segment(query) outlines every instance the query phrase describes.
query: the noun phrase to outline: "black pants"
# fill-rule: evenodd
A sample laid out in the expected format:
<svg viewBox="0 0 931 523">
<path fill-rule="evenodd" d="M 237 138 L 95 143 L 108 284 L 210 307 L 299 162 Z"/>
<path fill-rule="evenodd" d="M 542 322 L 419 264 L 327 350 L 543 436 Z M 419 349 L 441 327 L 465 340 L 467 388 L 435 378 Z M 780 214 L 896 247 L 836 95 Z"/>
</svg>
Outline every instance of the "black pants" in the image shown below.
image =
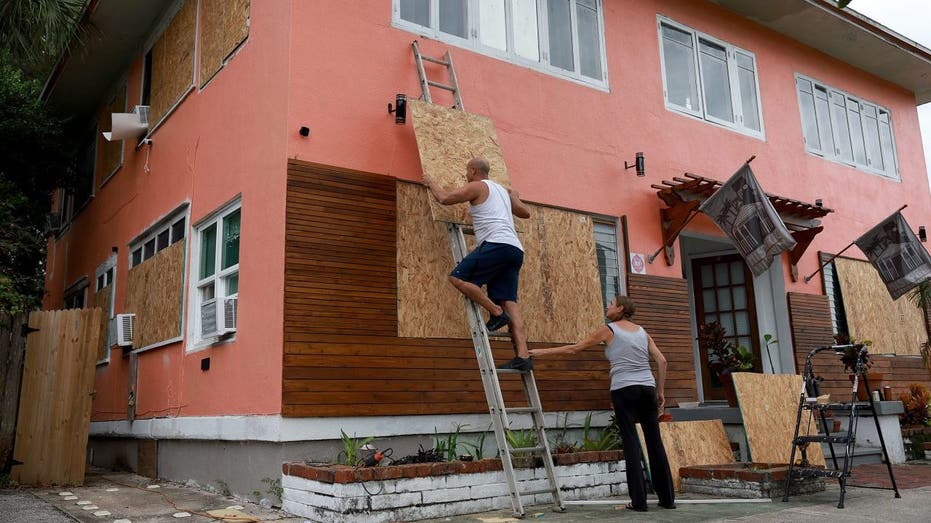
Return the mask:
<svg viewBox="0 0 931 523">
<path fill-rule="evenodd" d="M 622 441 L 626 467 L 626 477 L 632 506 L 637 509 L 646 509 L 646 488 L 641 461 L 641 452 L 635 424 L 640 422 L 648 454 L 652 482 L 660 504 L 666 506 L 672 506 L 675 501 L 673 483 L 665 450 L 659 433 L 658 410 L 655 387 L 635 385 L 611 391 L 611 397 Z"/>
</svg>

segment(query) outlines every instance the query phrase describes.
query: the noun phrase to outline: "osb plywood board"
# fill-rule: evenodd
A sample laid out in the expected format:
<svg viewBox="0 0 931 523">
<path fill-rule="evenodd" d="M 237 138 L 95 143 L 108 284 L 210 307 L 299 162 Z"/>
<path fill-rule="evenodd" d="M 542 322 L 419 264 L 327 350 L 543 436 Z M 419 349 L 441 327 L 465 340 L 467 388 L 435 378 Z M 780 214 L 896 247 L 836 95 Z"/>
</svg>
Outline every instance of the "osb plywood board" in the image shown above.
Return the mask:
<svg viewBox="0 0 931 523">
<path fill-rule="evenodd" d="M 103 183 L 114 171 L 122 163 L 122 152 L 123 140 L 108 141 L 99 134 L 98 137 L 102 147 L 100 167 L 97 176 L 97 181 L 98 185 Z M 112 114 L 126 112 L 126 88 L 125 83 L 120 89 L 109 106 L 106 108 L 101 116 L 100 127 L 101 132 L 112 131 Z"/>
<path fill-rule="evenodd" d="M 100 319 L 99 334 L 97 352 L 97 361 L 101 361 L 106 360 L 108 349 L 108 330 L 110 315 L 110 305 L 112 292 L 112 286 L 108 286 L 95 293 L 94 298 L 94 307 L 100 308 L 102 312 Z"/>
<path fill-rule="evenodd" d="M 733 380 L 746 433 L 751 460 L 755 462 L 788 464 L 792 448 L 792 442 L 797 416 L 798 403 L 802 386 L 802 376 L 792 374 L 765 374 L 744 372 L 732 373 Z M 808 446 L 808 457 L 811 464 L 822 467 L 825 463 L 821 446 L 816 443 Z M 808 423 L 807 412 L 803 413 L 801 435 L 817 435 L 817 422 Z M 796 451 L 796 460 L 800 459 L 800 452 Z"/>
<path fill-rule="evenodd" d="M 858 340 L 869 340 L 873 342 L 869 349 L 871 353 L 906 355 L 920 355 L 920 346 L 928 337 L 924 326 L 922 311 L 909 300 L 907 295 L 893 301 L 875 268 L 866 261 L 838 257 L 835 261 L 836 271 L 839 278 L 850 336 Z"/>
<path fill-rule="evenodd" d="M 185 242 L 180 241 L 155 254 L 152 258 L 130 269 L 127 281 L 126 300 L 126 311 L 135 314 L 133 349 L 137 349 L 180 336 L 181 332 L 181 312 L 184 272 Z"/>
<path fill-rule="evenodd" d="M 524 264 L 521 272 L 518 299 L 529 340 L 535 342 L 575 342 L 602 325 L 601 296 L 591 217 L 583 214 L 531 205 L 531 217 L 526 228 L 518 233 L 525 250 Z M 427 204 L 426 189 L 420 185 L 398 182 L 398 304 L 399 336 L 419 338 L 470 338 L 461 296 L 449 283 L 448 275 L 454 266 L 444 223 L 433 221 Z M 472 236 L 466 236 L 471 249 Z"/>
<path fill-rule="evenodd" d="M 225 60 L 247 37 L 249 33 L 250 0 L 200 0 L 199 50 L 200 54 L 199 67 L 199 81 L 202 88 L 221 68 Z"/>
<path fill-rule="evenodd" d="M 485 157 L 490 164 L 489 178 L 506 187 L 510 187 L 508 173 L 493 123 L 490 118 L 453 109 L 418 100 L 409 100 L 408 103 L 424 175 L 433 179 L 439 185 L 448 189 L 458 188 L 466 184 L 466 163 L 474 157 Z M 467 205 L 442 206 L 429 196 L 430 207 L 434 220 L 458 223 L 471 223 Z"/>
<path fill-rule="evenodd" d="M 735 463 L 734 456 L 722 422 L 722 420 L 712 420 L 676 422 L 666 422 L 660 423 L 660 434 L 667 456 L 675 490 L 680 491 L 681 479 L 679 473 L 680 468 L 699 465 L 713 465 Z M 647 457 L 647 449 L 640 424 L 636 424 L 643 455 Z"/>
<path fill-rule="evenodd" d="M 175 16 L 152 49 L 152 68 L 150 114 L 149 118 L 150 126 L 156 124 L 193 84 L 196 13 L 197 0 L 187 0 Z"/>
</svg>

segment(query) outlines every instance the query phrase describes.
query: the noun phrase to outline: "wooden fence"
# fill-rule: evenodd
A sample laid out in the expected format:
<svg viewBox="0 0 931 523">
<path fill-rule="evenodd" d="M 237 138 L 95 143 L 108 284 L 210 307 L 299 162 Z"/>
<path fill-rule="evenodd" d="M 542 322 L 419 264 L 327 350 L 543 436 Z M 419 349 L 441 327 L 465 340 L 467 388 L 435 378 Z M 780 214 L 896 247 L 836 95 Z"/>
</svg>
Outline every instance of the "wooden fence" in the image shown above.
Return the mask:
<svg viewBox="0 0 931 523">
<path fill-rule="evenodd" d="M 95 377 L 95 369 L 101 309 L 90 309 L 34 312 L 29 315 L 27 330 L 23 330 L 21 318 L 18 328 L 10 330 L 10 353 L 21 352 L 22 341 L 17 349 L 11 342 L 25 338 L 25 356 L 22 368 L 22 382 L 15 433 L 13 459 L 18 463 L 12 466 L 11 479 L 26 485 L 83 484 L 86 461 L 86 450 Z M 5 427 L 7 419 L 7 410 L 3 410 Z M 16 325 L 15 316 L 9 324 Z M 8 380 L 6 389 L 12 389 Z M 6 374 L 16 374 L 11 369 Z M 8 336 L 0 336 L 1 341 Z"/>
</svg>

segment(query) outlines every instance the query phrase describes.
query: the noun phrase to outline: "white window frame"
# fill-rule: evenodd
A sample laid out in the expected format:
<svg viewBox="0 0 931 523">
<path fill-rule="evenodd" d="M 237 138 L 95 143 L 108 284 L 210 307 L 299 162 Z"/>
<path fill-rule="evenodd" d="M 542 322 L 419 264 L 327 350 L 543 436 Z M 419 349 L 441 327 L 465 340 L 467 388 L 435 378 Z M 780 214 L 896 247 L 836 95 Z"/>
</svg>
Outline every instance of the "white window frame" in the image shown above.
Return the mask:
<svg viewBox="0 0 931 523">
<path fill-rule="evenodd" d="M 661 15 L 657 15 L 658 46 L 661 60 L 660 65 L 663 84 L 663 96 L 666 109 L 673 112 L 714 124 L 739 133 L 757 138 L 765 141 L 765 127 L 762 108 L 762 100 L 759 82 L 759 65 L 754 53 L 677 22 Z M 665 52 L 663 42 L 663 24 L 690 34 L 692 41 L 692 57 L 698 93 L 698 108 L 689 109 L 669 101 L 668 94 Z M 734 122 L 729 122 L 706 113 L 706 98 L 701 61 L 699 60 L 701 40 L 723 47 L 727 56 L 728 84 L 730 88 L 732 114 L 734 115 Z M 745 126 L 738 71 L 737 58 L 738 52 L 752 59 L 754 68 L 754 86 L 756 91 L 757 117 L 760 127 L 759 131 Z"/>
<path fill-rule="evenodd" d="M 802 136 L 806 151 L 813 155 L 891 180 L 901 181 L 901 177 L 892 114 L 887 108 L 831 86 L 807 75 L 795 73 L 795 87 L 799 110 L 799 115 L 802 126 Z M 851 149 L 850 160 L 843 158 L 837 144 L 838 130 L 832 94 L 845 99 L 845 124 L 848 138 L 852 144 L 850 119 L 851 103 L 858 104 L 857 111 L 859 115 L 861 134 L 864 128 L 865 108 L 871 108 L 876 111 L 877 129 L 880 151 L 883 156 L 883 169 L 872 168 L 872 158 L 866 145 L 866 136 L 864 135 L 864 153 L 867 159 L 866 163 L 857 162 L 855 152 Z M 834 151 L 825 151 L 823 145 L 819 147 L 809 144 L 805 132 L 805 124 L 801 109 L 802 103 L 802 95 L 799 85 L 799 80 L 811 82 L 814 97 L 814 90 L 819 87 L 827 93 L 828 101 L 828 122 L 820 122 L 815 111 L 816 125 L 829 124 L 834 145 Z M 882 134 L 878 127 L 882 112 L 887 116 L 890 137 L 892 158 L 891 170 L 886 167 L 885 151 L 882 145 Z"/>
<path fill-rule="evenodd" d="M 129 243 L 127 266 L 131 269 L 146 261 L 161 251 L 179 241 L 185 240 L 189 235 L 189 219 L 188 204 L 185 203 L 149 227 Z M 168 232 L 168 243 L 160 248 L 158 244 L 159 235 Z M 149 256 L 145 256 L 145 245 L 153 241 L 153 253 Z M 178 235 L 174 225 L 183 220 L 183 235 Z M 140 259 L 136 261 L 134 255 L 137 251 L 141 251 Z"/>
<path fill-rule="evenodd" d="M 392 26 L 473 51 L 585 85 L 608 91 L 608 78 L 605 39 L 603 0 L 594 0 L 596 4 L 599 36 L 599 48 L 602 78 L 596 79 L 583 75 L 579 58 L 579 50 L 577 0 L 571 0 L 570 19 L 573 44 L 573 56 L 574 72 L 550 65 L 547 16 L 545 3 L 549 0 L 537 0 L 537 34 L 540 58 L 536 61 L 520 56 L 514 50 L 514 41 L 512 0 L 501 0 L 505 5 L 505 28 L 508 50 L 505 51 L 483 44 L 480 37 L 481 31 L 479 24 L 479 0 L 467 0 L 466 39 L 439 30 L 438 4 L 442 0 L 430 0 L 430 28 L 400 18 L 400 0 L 392 0 Z"/>
<path fill-rule="evenodd" d="M 615 261 L 614 266 L 608 269 L 614 269 L 617 278 L 617 293 L 621 293 L 625 292 L 626 286 L 626 260 L 628 255 L 625 251 L 620 234 L 621 233 L 620 226 L 616 218 L 603 216 L 592 216 L 593 236 L 593 240 L 596 245 L 596 264 L 597 262 L 597 235 L 596 226 L 600 224 L 613 227 L 613 238 L 615 246 Z M 613 296 L 608 295 L 604 296 L 605 306 L 610 302 Z M 601 268 L 599 265 L 599 286 L 600 288 Z"/>
<path fill-rule="evenodd" d="M 222 255 L 223 221 L 229 215 L 242 209 L 241 195 L 234 199 L 192 226 L 190 272 L 188 291 L 188 337 L 187 352 L 193 352 L 219 343 L 235 341 L 236 333 L 226 338 L 216 333 L 205 335 L 201 332 L 201 309 L 203 304 L 200 292 L 201 288 L 211 283 L 215 285 L 213 299 L 218 319 L 222 313 L 222 300 L 218 298 L 238 297 L 238 292 L 228 295 L 221 293 L 217 286 L 217 282 L 239 274 L 239 263 L 222 270 Z M 201 254 L 201 234 L 212 225 L 216 225 L 216 241 L 214 274 L 201 279 L 199 273 Z M 240 236 L 242 229 L 242 217 L 240 213 Z M 242 252 L 242 243 L 240 243 L 240 256 Z"/>
</svg>

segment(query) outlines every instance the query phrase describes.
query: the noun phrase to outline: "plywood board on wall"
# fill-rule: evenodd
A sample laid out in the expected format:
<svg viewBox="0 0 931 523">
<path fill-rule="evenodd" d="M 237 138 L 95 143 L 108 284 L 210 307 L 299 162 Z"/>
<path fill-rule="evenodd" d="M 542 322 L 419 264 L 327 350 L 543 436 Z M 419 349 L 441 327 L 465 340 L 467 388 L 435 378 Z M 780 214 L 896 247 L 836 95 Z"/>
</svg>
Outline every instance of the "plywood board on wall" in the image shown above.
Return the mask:
<svg viewBox="0 0 931 523">
<path fill-rule="evenodd" d="M 752 461 L 766 463 L 788 463 L 790 458 L 802 383 L 802 376 L 792 374 L 767 374 L 739 372 L 732 375 L 747 438 L 749 450 Z M 810 444 L 807 450 L 810 463 L 816 466 L 825 466 L 825 461 L 820 444 Z M 809 424 L 808 414 L 812 411 L 805 411 L 803 415 L 800 435 L 813 435 L 818 433 L 818 425 L 813 418 Z M 796 460 L 800 459 L 800 452 L 796 451 Z"/>
<path fill-rule="evenodd" d="M 183 292 L 185 243 L 180 241 L 155 254 L 152 258 L 130 269 L 127 280 L 126 301 L 126 312 L 135 313 L 134 336 L 133 348 L 137 349 L 178 337 L 181 333 L 181 309 Z"/>
<path fill-rule="evenodd" d="M 152 67 L 150 113 L 149 119 L 150 125 L 156 124 L 181 97 L 193 86 L 196 13 L 197 0 L 186 0 L 152 49 Z"/>
<path fill-rule="evenodd" d="M 858 340 L 869 340 L 873 342 L 869 349 L 871 353 L 906 355 L 920 355 L 920 346 L 927 338 L 922 310 L 909 301 L 907 295 L 893 301 L 875 268 L 867 261 L 844 258 L 838 258 L 834 261 L 840 284 L 849 332 L 852 337 Z"/>
<path fill-rule="evenodd" d="M 711 420 L 659 423 L 660 434 L 666 453 L 669 464 L 675 490 L 680 491 L 681 478 L 679 474 L 680 468 L 701 465 L 714 465 L 735 463 L 735 460 L 722 421 L 717 419 Z M 640 424 L 637 429 L 644 455 L 648 455 Z"/>
<path fill-rule="evenodd" d="M 247 37 L 249 33 L 250 0 L 200 0 L 199 51 L 200 56 L 199 65 L 199 81 L 201 88 L 220 70 L 228 57 Z"/>
<path fill-rule="evenodd" d="M 100 166 L 97 175 L 97 185 L 101 184 L 122 164 L 122 150 L 123 140 L 108 141 L 100 134 L 97 135 L 102 147 Z M 110 105 L 106 108 L 101 116 L 100 132 L 112 131 L 112 114 L 126 112 L 126 86 L 124 83 L 115 96 Z"/>
<path fill-rule="evenodd" d="M 531 217 L 519 237 L 525 249 L 524 264 L 521 272 L 518 300 L 529 338 L 532 342 L 572 342 L 580 339 L 603 324 L 602 302 L 591 217 L 582 213 L 531 205 Z M 461 295 L 449 284 L 448 275 L 453 266 L 445 225 L 432 220 L 424 187 L 415 184 L 398 183 L 398 306 L 399 336 L 419 338 L 470 338 Z"/>
<path fill-rule="evenodd" d="M 485 157 L 490 163 L 490 179 L 506 187 L 510 187 L 510 181 L 502 152 L 493 123 L 490 118 L 453 109 L 418 100 L 410 100 L 408 104 L 412 116 L 413 126 L 424 175 L 433 179 L 440 186 L 451 189 L 465 185 L 466 163 L 474 157 Z M 471 223 L 466 204 L 444 206 L 429 198 L 433 219 L 457 223 Z"/>
</svg>

